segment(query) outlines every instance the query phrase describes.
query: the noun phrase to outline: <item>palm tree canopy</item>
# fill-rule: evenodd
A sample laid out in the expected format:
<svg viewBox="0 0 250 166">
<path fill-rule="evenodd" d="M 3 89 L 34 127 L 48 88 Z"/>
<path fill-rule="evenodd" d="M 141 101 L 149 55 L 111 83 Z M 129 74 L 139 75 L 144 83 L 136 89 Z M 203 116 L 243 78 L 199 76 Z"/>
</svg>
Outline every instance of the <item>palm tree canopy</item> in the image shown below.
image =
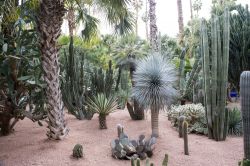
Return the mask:
<svg viewBox="0 0 250 166">
<path fill-rule="evenodd" d="M 139 102 L 141 104 L 146 107 L 153 107 L 159 109 L 163 108 L 167 105 L 171 103 L 175 97 L 177 97 L 178 92 L 173 86 L 177 79 L 176 71 L 174 65 L 171 64 L 168 59 L 165 58 L 156 52 L 155 54 L 146 57 L 138 62 L 137 63 L 137 69 L 134 75 L 135 86 L 132 91 L 132 96 L 136 98 Z"/>
</svg>

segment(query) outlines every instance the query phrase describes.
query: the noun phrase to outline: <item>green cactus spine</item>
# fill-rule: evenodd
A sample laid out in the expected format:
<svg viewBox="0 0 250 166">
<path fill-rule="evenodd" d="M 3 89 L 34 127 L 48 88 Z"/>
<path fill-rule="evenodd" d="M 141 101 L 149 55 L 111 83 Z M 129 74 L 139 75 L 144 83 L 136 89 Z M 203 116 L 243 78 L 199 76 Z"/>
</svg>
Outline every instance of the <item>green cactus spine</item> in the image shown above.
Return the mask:
<svg viewBox="0 0 250 166">
<path fill-rule="evenodd" d="M 227 132 L 225 132 L 227 121 L 225 109 L 226 103 L 226 95 L 227 91 L 226 86 L 228 79 L 228 72 L 229 50 L 229 10 L 226 8 L 224 12 L 223 21 L 223 26 L 220 25 L 219 17 L 213 16 L 211 20 L 211 39 L 208 38 L 208 33 L 207 26 L 205 20 L 202 20 L 201 29 L 201 52 L 203 60 L 202 62 L 203 66 L 203 73 L 204 83 L 203 85 L 205 94 L 204 101 L 205 106 L 206 110 L 206 116 L 208 128 L 208 134 L 209 138 L 219 141 L 225 140 Z M 222 38 L 220 37 L 222 33 Z"/>
<path fill-rule="evenodd" d="M 249 102 L 250 96 L 250 71 L 245 71 L 241 74 L 240 81 L 240 87 L 241 93 L 240 91 L 241 97 L 241 106 L 243 123 L 243 127 L 244 145 L 244 158 L 250 160 L 250 100 Z"/>
<path fill-rule="evenodd" d="M 183 122 L 183 126 L 182 129 L 183 127 L 183 132 L 184 146 L 184 153 L 185 155 L 189 155 L 188 144 L 188 122 L 186 121 Z"/>
</svg>

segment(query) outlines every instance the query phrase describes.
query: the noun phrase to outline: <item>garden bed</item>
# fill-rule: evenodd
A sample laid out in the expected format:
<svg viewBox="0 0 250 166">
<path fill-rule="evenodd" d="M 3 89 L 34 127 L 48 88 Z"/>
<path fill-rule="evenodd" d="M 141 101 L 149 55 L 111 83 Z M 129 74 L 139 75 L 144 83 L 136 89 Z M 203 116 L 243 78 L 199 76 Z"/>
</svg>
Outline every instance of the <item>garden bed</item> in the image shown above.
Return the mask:
<svg viewBox="0 0 250 166">
<path fill-rule="evenodd" d="M 126 161 L 117 160 L 111 157 L 111 150 L 110 143 L 113 138 L 117 136 L 116 124 L 120 124 L 124 125 L 126 133 L 132 138 L 136 138 L 141 134 L 148 136 L 151 132 L 150 117 L 148 113 L 147 119 L 143 121 L 133 121 L 131 120 L 127 111 L 118 111 L 107 117 L 108 130 L 100 130 L 98 124 L 98 117 L 95 115 L 91 121 L 87 120 L 79 121 L 74 117 L 66 114 L 66 118 L 70 131 L 65 140 L 58 142 L 48 140 L 46 136 L 46 127 L 41 127 L 28 119 L 19 122 L 13 134 L 5 137 L 0 137 L 0 163 L 3 162 L 5 166 L 29 166 L 33 165 L 40 166 L 54 166 L 58 165 L 63 166 L 97 166 L 101 165 L 106 166 L 130 166 L 130 162 L 125 160 Z M 178 133 L 172 128 L 170 123 L 164 113 L 161 112 L 159 126 L 160 124 L 160 137 L 157 141 L 155 148 L 153 157 L 149 160 L 155 163 L 155 165 L 160 166 L 166 152 L 169 156 L 169 166 L 236 166 L 239 160 L 243 158 L 243 142 L 242 137 L 228 137 L 226 141 L 222 142 L 215 142 L 214 140 L 210 140 L 206 137 L 192 134 L 189 135 L 189 156 L 184 155 L 183 150 L 183 140 L 178 137 Z M 82 144 L 85 155 L 84 159 L 75 159 L 71 156 L 73 147 L 77 143 Z"/>
</svg>

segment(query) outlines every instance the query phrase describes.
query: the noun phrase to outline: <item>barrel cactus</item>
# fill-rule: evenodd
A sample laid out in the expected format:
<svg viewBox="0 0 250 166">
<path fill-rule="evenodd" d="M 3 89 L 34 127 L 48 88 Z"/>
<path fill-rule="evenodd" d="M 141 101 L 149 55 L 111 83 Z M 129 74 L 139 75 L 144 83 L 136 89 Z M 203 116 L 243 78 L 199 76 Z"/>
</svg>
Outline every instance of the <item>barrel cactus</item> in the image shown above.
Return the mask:
<svg viewBox="0 0 250 166">
<path fill-rule="evenodd" d="M 73 149 L 73 157 L 79 159 L 77 158 L 82 158 L 83 156 L 83 149 L 82 145 L 78 144 L 76 144 Z"/>
<path fill-rule="evenodd" d="M 240 81 L 241 99 L 241 106 L 242 112 L 243 126 L 244 144 L 244 156 L 246 160 L 250 160 L 250 92 L 250 71 L 244 71 L 241 75 Z"/>
</svg>

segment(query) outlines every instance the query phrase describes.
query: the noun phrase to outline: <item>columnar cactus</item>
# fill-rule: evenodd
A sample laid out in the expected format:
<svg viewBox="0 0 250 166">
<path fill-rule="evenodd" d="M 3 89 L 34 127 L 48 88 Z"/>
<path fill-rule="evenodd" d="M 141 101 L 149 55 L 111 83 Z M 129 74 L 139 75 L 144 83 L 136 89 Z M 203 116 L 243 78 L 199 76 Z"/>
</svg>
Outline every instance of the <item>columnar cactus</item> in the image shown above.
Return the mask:
<svg viewBox="0 0 250 166">
<path fill-rule="evenodd" d="M 185 122 L 185 116 L 180 116 L 178 119 L 178 124 L 179 136 L 180 138 L 183 137 L 183 126 L 182 128 L 183 124 L 184 120 Z"/>
<path fill-rule="evenodd" d="M 212 17 L 211 24 L 211 39 L 208 38 L 208 33 L 207 26 L 205 20 L 202 20 L 201 29 L 201 52 L 203 59 L 203 69 L 204 91 L 205 97 L 204 102 L 206 110 L 206 115 L 208 127 L 208 134 L 209 138 L 219 141 L 225 140 L 227 132 L 225 132 L 226 127 L 227 123 L 227 117 L 225 112 L 227 87 L 226 85 L 228 80 L 228 72 L 229 50 L 229 11 L 226 7 L 223 18 L 221 22 L 217 16 Z M 222 21 L 223 26 L 219 25 Z"/>
<path fill-rule="evenodd" d="M 189 155 L 188 146 L 188 122 L 184 121 L 183 123 L 183 127 L 181 128 L 183 128 L 183 132 L 184 146 L 184 153 L 185 155 Z"/>
<path fill-rule="evenodd" d="M 244 144 L 244 158 L 250 160 L 250 92 L 250 71 L 245 71 L 241 74 L 240 83 L 240 87 L 241 93 L 240 91 L 241 99 L 241 105 L 243 124 Z"/>
</svg>

